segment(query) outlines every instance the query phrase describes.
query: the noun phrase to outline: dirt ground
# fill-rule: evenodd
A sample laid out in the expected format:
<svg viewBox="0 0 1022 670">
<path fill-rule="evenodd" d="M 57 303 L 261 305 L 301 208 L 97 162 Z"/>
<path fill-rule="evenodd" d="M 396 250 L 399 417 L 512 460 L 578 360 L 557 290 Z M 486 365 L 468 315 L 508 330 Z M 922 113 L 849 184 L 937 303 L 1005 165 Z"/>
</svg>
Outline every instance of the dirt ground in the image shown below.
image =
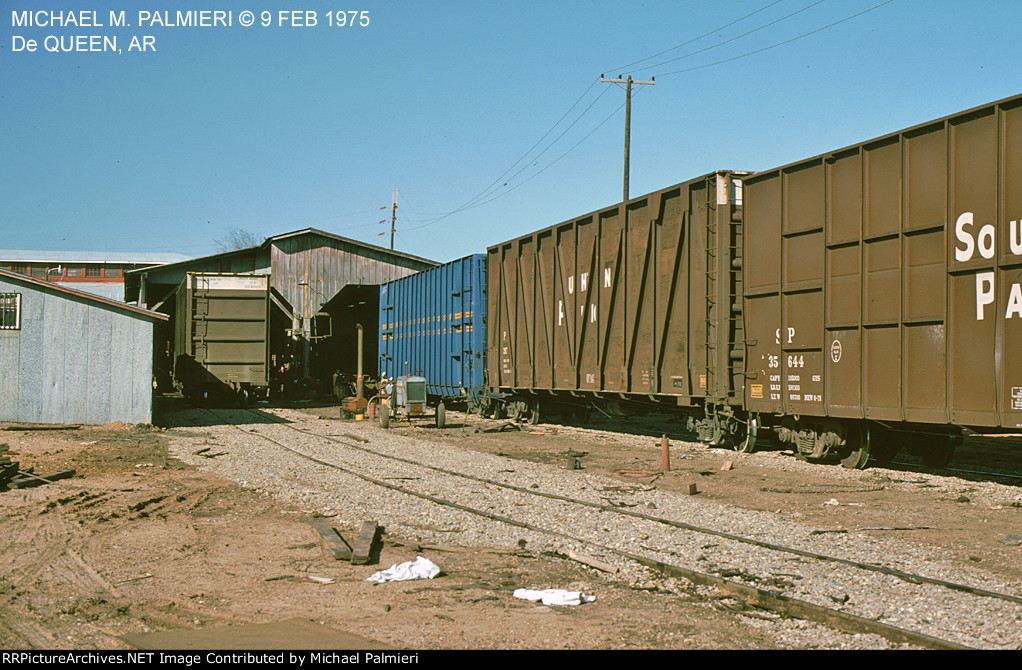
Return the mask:
<svg viewBox="0 0 1022 670">
<path fill-rule="evenodd" d="M 307 512 L 286 508 L 272 498 L 192 468 L 168 456 L 167 445 L 174 431 L 118 425 L 49 431 L 0 431 L 12 459 L 40 474 L 72 468 L 77 476 L 38 487 L 0 492 L 0 649 L 126 649 L 136 647 L 229 649 L 247 646 L 231 633 L 248 624 L 270 624 L 260 642 L 270 648 L 309 648 L 311 639 L 287 630 L 295 621 L 325 626 L 321 639 L 353 648 L 380 646 L 407 649 L 568 648 L 767 649 L 779 646 L 756 613 L 737 614 L 729 603 L 701 595 L 635 587 L 576 563 L 523 551 L 420 548 L 386 532 L 374 564 L 359 567 L 327 557 Z M 944 499 L 922 487 L 911 495 L 882 487 L 882 476 L 832 481 L 745 460 L 727 452 L 673 447 L 672 471 L 664 476 L 633 477 L 635 472 L 660 467 L 659 439 L 646 434 L 647 450 L 550 424 L 523 431 L 476 432 L 500 422 L 480 425 L 455 415 L 450 428 L 396 427 L 470 448 L 568 467 L 576 462 L 587 470 L 619 475 L 624 483 L 684 491 L 694 482 L 705 499 L 769 510 L 781 509 L 823 528 L 930 526 L 931 530 L 900 531 L 1014 579 L 1020 578 L 1020 548 L 1000 542 L 1022 531 L 1022 509 Z M 442 568 L 435 580 L 380 584 L 364 581 L 370 573 L 424 555 Z M 521 587 L 574 589 L 597 595 L 596 601 L 579 607 L 547 607 L 511 597 Z M 919 480 L 919 473 L 905 472 L 893 476 Z M 823 506 L 834 498 L 851 505 Z M 724 461 L 734 459 L 731 470 L 720 470 Z M 145 637 L 161 631 L 177 637 Z M 330 415 L 334 408 L 309 411 Z"/>
</svg>

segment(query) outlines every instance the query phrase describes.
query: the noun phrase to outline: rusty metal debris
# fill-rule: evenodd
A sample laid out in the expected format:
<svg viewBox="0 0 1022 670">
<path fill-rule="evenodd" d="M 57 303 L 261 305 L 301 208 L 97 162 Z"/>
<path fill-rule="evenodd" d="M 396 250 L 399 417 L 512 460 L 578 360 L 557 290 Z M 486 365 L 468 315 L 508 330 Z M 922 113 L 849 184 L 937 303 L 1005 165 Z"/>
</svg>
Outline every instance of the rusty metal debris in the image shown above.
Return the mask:
<svg viewBox="0 0 1022 670">
<path fill-rule="evenodd" d="M 481 429 L 477 427 L 477 432 L 491 433 L 494 432 L 503 432 L 512 430 L 516 430 L 520 431 L 524 430 L 521 426 L 513 422 L 508 421 L 500 425 L 492 427 Z"/>
<path fill-rule="evenodd" d="M 634 478 L 638 478 L 653 477 L 653 481 L 663 475 L 663 470 L 634 469 L 620 468 L 614 470 L 614 473 L 625 477 Z"/>
<path fill-rule="evenodd" d="M 655 490 L 656 487 L 652 486 L 626 485 L 607 485 L 602 488 L 603 491 L 637 492 L 643 492 Z"/>
<path fill-rule="evenodd" d="M 201 455 L 206 458 L 213 458 L 224 455 L 230 453 L 225 451 L 213 453 L 205 453 L 211 451 L 212 447 L 205 447 L 192 453 L 195 455 Z"/>
</svg>

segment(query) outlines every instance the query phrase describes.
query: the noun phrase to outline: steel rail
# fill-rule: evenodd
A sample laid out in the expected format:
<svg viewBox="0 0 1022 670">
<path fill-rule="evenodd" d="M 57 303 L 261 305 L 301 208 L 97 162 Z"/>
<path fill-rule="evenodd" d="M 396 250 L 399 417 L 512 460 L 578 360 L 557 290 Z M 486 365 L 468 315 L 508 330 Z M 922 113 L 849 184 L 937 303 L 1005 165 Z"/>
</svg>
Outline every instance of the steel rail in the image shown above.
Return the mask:
<svg viewBox="0 0 1022 670">
<path fill-rule="evenodd" d="M 301 429 L 282 421 L 271 422 L 303 434 L 327 440 L 356 450 L 449 475 L 456 476 L 522 493 L 580 505 L 607 512 L 662 524 L 676 528 L 713 536 L 774 551 L 840 564 L 866 571 L 888 575 L 913 584 L 925 583 L 973 595 L 998 599 L 1022 605 L 1022 596 L 998 592 L 903 571 L 874 564 L 866 563 L 772 543 L 656 516 L 537 490 L 524 488 L 486 478 L 455 471 L 397 456 L 386 454 L 361 446 L 347 443 L 330 436 Z"/>
<path fill-rule="evenodd" d="M 968 646 L 872 620 L 806 601 L 767 591 L 628 552 L 559 531 L 548 529 L 460 504 L 383 481 L 307 454 L 264 434 L 246 431 L 236 425 L 231 426 L 246 436 L 255 435 L 309 461 L 328 467 L 381 487 L 505 524 L 595 547 L 641 564 L 668 576 L 681 577 L 696 584 L 711 585 L 753 606 L 820 623 L 832 628 L 853 634 L 875 634 L 897 644 L 910 644 L 933 649 L 974 649 Z M 283 422 L 268 422 L 277 425 L 283 425 L 301 433 L 322 438 L 328 437 L 294 428 Z"/>
<path fill-rule="evenodd" d="M 1003 472 L 980 470 L 973 470 L 958 466 L 947 466 L 940 468 L 932 468 L 923 464 L 924 467 L 936 470 L 945 470 L 952 473 L 958 473 L 968 475 L 982 476 L 993 479 L 1022 480 L 1022 474 Z M 890 462 L 890 465 L 902 466 L 903 468 L 916 470 L 920 465 L 919 463 L 911 462 L 895 459 Z"/>
</svg>

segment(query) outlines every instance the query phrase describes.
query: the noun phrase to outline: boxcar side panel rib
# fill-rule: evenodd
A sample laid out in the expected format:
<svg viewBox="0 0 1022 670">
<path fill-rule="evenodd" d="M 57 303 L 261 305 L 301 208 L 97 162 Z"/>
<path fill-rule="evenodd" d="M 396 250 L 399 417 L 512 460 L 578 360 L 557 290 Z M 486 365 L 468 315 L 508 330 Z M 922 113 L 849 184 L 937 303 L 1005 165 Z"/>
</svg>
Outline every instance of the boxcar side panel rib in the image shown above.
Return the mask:
<svg viewBox="0 0 1022 670">
<path fill-rule="evenodd" d="M 393 379 L 404 374 L 425 377 L 427 394 L 443 399 L 466 400 L 475 403 L 485 390 L 485 343 L 487 299 L 485 288 L 486 257 L 480 254 L 467 257 L 384 284 L 380 288 L 380 320 L 379 367 L 381 374 Z"/>
<path fill-rule="evenodd" d="M 1022 335 L 1022 176 L 1022 100 L 1019 96 L 785 167 L 746 178 L 744 307 L 750 354 L 745 402 L 750 411 L 805 416 L 870 419 L 885 423 L 928 424 L 988 428 L 1022 428 L 1022 364 L 1010 353 Z"/>
<path fill-rule="evenodd" d="M 688 405 L 695 401 L 742 402 L 744 333 L 740 312 L 741 203 L 736 197 L 738 174 L 721 171 L 609 207 L 489 248 L 489 291 L 492 323 L 488 338 L 489 385 L 502 394 L 543 392 L 569 403 L 625 402 Z"/>
</svg>

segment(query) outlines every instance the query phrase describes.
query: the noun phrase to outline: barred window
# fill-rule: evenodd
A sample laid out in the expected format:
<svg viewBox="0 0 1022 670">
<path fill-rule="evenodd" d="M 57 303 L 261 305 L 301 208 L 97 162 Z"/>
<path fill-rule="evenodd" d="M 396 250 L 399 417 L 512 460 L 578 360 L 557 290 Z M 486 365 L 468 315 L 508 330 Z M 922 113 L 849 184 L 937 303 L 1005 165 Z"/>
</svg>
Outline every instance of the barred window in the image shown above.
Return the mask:
<svg viewBox="0 0 1022 670">
<path fill-rule="evenodd" d="M 86 265 L 85 277 L 98 277 L 102 276 L 102 267 L 98 265 Z"/>
<path fill-rule="evenodd" d="M 0 293 L 0 330 L 20 330 L 20 317 L 21 293 Z"/>
<path fill-rule="evenodd" d="M 117 277 L 121 276 L 120 267 L 118 266 L 104 266 L 103 273 L 103 277 Z"/>
</svg>

